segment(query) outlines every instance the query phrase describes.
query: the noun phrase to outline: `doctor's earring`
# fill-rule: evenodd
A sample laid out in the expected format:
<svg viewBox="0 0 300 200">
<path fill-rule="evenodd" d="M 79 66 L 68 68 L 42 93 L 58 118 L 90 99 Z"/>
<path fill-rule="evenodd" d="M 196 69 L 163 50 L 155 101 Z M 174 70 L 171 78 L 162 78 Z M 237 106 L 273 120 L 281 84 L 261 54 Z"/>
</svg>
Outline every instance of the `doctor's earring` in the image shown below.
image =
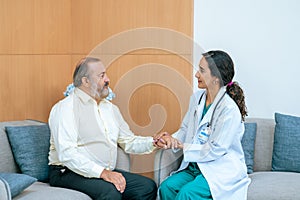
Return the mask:
<svg viewBox="0 0 300 200">
<path fill-rule="evenodd" d="M 212 81 L 214 82 L 212 83 L 216 85 L 218 82 L 217 78 L 216 80 Z"/>
</svg>

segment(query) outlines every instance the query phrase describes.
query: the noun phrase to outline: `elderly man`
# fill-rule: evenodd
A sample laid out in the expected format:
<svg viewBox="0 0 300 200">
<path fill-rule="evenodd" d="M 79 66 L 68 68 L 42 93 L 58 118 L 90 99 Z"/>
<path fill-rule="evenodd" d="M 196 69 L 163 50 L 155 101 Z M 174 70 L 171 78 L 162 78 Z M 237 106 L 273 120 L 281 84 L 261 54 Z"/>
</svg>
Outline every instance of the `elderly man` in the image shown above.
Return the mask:
<svg viewBox="0 0 300 200">
<path fill-rule="evenodd" d="M 75 89 L 73 93 L 64 99 L 58 102 L 52 109 L 50 113 L 49 122 L 51 133 L 49 158 L 50 170 L 49 175 L 50 185 L 78 190 L 97 200 L 108 199 L 139 199 L 143 200 L 156 198 L 157 187 L 154 181 L 146 177 L 131 173 L 115 169 L 117 154 L 117 145 L 119 145 L 128 153 L 143 154 L 152 152 L 155 148 L 152 143 L 153 139 L 152 137 L 135 136 L 130 130 L 127 124 L 124 120 L 118 108 L 105 98 L 109 93 L 108 89 L 109 79 L 106 73 L 104 65 L 98 58 L 86 57 L 79 62 L 73 74 L 73 82 Z"/>
</svg>

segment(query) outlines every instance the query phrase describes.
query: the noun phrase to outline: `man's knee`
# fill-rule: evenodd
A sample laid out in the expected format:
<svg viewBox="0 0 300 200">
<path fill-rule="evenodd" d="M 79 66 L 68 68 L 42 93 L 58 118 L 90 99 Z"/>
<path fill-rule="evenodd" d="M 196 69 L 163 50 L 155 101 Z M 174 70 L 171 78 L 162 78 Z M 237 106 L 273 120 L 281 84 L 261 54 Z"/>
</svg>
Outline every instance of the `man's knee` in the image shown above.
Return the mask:
<svg viewBox="0 0 300 200">
<path fill-rule="evenodd" d="M 156 183 L 152 180 L 147 178 L 142 181 L 144 182 L 140 184 L 144 187 L 140 188 L 140 191 L 139 191 L 135 193 L 135 198 L 133 199 L 144 200 L 144 199 L 151 200 L 155 200 L 157 195 L 157 188 Z"/>
<path fill-rule="evenodd" d="M 152 195 L 154 200 L 155 199 L 157 194 L 157 187 L 156 183 L 152 180 L 149 179 L 148 189 L 148 193 L 149 193 L 151 197 Z"/>
</svg>

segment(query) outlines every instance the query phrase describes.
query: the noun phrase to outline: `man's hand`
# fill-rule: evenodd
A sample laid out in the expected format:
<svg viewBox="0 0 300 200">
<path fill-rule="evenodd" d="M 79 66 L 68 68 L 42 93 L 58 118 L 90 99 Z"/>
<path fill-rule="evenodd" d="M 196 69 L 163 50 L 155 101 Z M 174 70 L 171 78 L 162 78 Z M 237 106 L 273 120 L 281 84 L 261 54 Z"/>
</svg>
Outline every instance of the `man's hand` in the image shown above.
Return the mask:
<svg viewBox="0 0 300 200">
<path fill-rule="evenodd" d="M 123 193 L 125 189 L 126 185 L 126 181 L 123 175 L 120 173 L 107 170 L 104 169 L 100 176 L 100 178 L 101 178 L 106 181 L 114 184 L 117 190 L 121 192 L 119 193 Z"/>
<path fill-rule="evenodd" d="M 163 136 L 168 135 L 170 135 L 166 132 L 160 132 L 162 133 L 157 133 L 157 134 L 153 136 L 153 145 L 156 147 L 161 148 L 165 148 L 167 147 L 165 142 L 162 138 Z"/>
<path fill-rule="evenodd" d="M 153 137 L 153 142 L 154 146 L 158 147 L 159 148 L 169 149 L 170 148 L 183 148 L 183 146 L 180 141 L 174 138 L 166 132 L 161 132 L 163 133 L 159 133 L 154 136 Z"/>
</svg>

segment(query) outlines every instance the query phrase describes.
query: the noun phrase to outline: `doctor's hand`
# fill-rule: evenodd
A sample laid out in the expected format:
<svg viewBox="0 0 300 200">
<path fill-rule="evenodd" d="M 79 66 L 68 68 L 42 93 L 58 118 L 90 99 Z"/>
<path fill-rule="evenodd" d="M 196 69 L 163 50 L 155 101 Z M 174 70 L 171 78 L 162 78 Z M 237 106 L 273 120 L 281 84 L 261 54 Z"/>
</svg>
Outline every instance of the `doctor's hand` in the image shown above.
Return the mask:
<svg viewBox="0 0 300 200">
<path fill-rule="evenodd" d="M 175 138 L 174 138 L 169 134 L 166 132 L 161 132 L 163 133 L 159 133 L 154 136 L 153 137 L 153 142 L 154 146 L 158 147 L 159 148 L 170 149 L 170 148 L 174 149 L 181 148 L 182 150 L 183 146 L 180 141 Z"/>
<path fill-rule="evenodd" d="M 123 175 L 122 174 L 117 172 L 111 171 L 104 169 L 100 176 L 100 178 L 101 178 L 106 181 L 112 183 L 120 193 L 123 193 L 125 189 L 126 185 L 126 181 Z"/>
</svg>

